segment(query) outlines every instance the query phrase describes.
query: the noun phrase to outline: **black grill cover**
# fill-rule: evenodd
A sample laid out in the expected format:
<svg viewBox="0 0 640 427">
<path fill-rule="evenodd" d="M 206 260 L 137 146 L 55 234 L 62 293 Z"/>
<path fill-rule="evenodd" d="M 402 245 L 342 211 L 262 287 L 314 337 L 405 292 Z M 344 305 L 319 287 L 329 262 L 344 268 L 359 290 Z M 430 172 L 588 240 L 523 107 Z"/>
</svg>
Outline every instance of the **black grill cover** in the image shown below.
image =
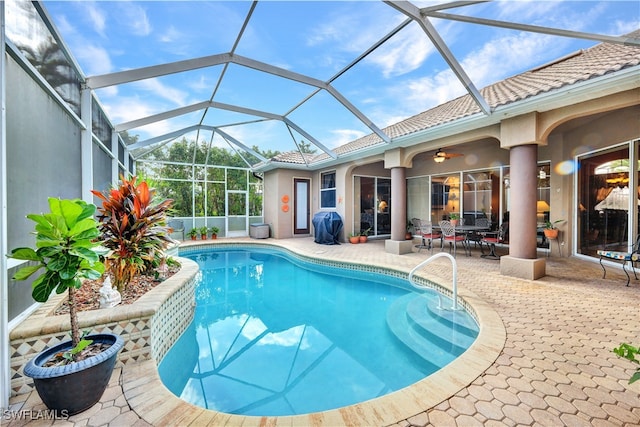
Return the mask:
<svg viewBox="0 0 640 427">
<path fill-rule="evenodd" d="M 315 214 L 312 221 L 314 228 L 315 238 L 314 240 L 316 243 L 329 245 L 340 244 L 339 239 L 339 234 L 343 226 L 342 218 L 335 212 L 320 212 Z"/>
</svg>

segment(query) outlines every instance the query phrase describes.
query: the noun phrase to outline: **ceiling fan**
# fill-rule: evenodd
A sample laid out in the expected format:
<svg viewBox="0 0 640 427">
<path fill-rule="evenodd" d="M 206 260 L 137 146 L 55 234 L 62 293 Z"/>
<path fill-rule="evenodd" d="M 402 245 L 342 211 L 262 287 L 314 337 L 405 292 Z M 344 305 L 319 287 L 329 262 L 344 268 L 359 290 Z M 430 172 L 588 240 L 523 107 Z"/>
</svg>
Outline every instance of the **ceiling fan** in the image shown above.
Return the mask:
<svg viewBox="0 0 640 427">
<path fill-rule="evenodd" d="M 445 152 L 441 149 L 438 149 L 434 155 L 433 154 L 433 158 L 436 163 L 440 163 L 447 159 L 463 156 L 465 154 L 459 153 L 449 153 Z"/>
</svg>

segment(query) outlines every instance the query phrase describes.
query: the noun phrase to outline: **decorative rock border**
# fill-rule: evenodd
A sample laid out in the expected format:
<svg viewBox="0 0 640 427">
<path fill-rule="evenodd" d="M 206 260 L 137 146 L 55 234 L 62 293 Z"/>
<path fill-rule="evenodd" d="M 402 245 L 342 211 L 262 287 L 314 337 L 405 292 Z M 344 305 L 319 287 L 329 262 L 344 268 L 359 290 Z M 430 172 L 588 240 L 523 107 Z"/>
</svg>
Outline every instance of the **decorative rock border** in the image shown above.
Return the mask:
<svg viewBox="0 0 640 427">
<path fill-rule="evenodd" d="M 177 258 L 182 266 L 177 273 L 141 297 L 134 304 L 122 305 L 111 308 L 78 312 L 80 330 L 89 329 L 94 333 L 110 332 L 121 336 L 125 341 L 125 345 L 118 357 L 118 365 L 121 366 L 145 360 L 160 360 L 186 328 L 193 318 L 193 306 L 195 299 L 195 285 L 199 268 L 194 261 L 184 258 Z M 30 359 L 43 350 L 68 339 L 70 327 L 68 314 L 54 315 L 54 311 L 65 297 L 66 293 L 50 299 L 10 332 L 11 376 L 11 394 L 16 395 L 33 391 L 33 384 L 31 379 L 23 375 L 22 369 Z"/>
</svg>

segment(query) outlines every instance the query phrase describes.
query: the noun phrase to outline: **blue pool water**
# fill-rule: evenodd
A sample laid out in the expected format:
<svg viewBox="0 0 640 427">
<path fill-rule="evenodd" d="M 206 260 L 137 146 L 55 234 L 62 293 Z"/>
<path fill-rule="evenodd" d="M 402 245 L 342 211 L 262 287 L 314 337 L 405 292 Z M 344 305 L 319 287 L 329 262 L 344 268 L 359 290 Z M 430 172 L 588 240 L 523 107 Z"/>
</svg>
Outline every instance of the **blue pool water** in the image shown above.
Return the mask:
<svg viewBox="0 0 640 427">
<path fill-rule="evenodd" d="M 193 321 L 160 363 L 159 372 L 163 383 L 177 396 L 195 405 L 227 413 L 268 416 L 300 414 L 338 408 L 384 395 L 412 384 L 441 368 L 463 352 L 477 336 L 478 326 L 466 312 L 439 309 L 438 294 L 432 291 L 414 292 L 406 280 L 384 275 L 322 266 L 300 261 L 279 250 L 255 249 L 210 249 L 180 254 L 197 261 L 203 274 L 196 288 L 196 305 Z M 443 297 L 443 307 L 451 307 L 451 301 Z"/>
</svg>

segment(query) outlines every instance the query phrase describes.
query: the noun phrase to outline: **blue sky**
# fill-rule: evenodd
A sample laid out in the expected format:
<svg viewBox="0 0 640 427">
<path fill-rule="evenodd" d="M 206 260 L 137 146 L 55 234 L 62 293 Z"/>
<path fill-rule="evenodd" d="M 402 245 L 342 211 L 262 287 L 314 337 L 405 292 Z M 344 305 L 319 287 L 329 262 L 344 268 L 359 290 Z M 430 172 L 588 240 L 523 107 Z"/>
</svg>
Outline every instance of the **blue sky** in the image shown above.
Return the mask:
<svg viewBox="0 0 640 427">
<path fill-rule="evenodd" d="M 45 6 L 85 74 L 90 76 L 199 57 L 230 52 L 251 5 L 248 1 L 221 2 L 193 1 L 46 1 Z M 326 81 L 407 18 L 383 2 L 371 1 L 346 2 L 265 1 L 259 3 L 247 28 L 236 49 L 237 54 Z M 412 23 L 332 83 L 334 87 L 381 129 L 465 93 L 463 88 L 418 25 Z M 596 42 L 433 19 L 432 23 L 478 88 L 592 45 Z M 636 1 L 503 1 L 447 10 L 446 12 L 609 35 L 621 35 L 640 28 L 640 7 Z M 128 121 L 210 99 L 224 67 L 216 66 L 97 90 L 98 97 L 114 124 Z M 232 64 L 227 69 L 213 100 L 283 115 L 312 93 L 314 88 Z M 333 148 L 370 133 L 370 129 L 327 93 L 321 91 L 288 117 L 327 147 Z M 271 121 L 222 128 L 229 134 L 249 146 L 287 151 L 295 148 L 291 134 L 281 122 Z M 129 131 L 144 139 L 201 122 L 215 126 L 252 121 L 257 117 L 211 109 L 203 119 L 203 112 L 192 113 Z M 215 137 L 214 144 L 225 144 L 221 138 Z M 435 2 L 419 2 L 420 8 Z M 200 134 L 201 139 L 208 139 L 211 135 Z M 294 132 L 295 140 L 305 139 Z"/>
</svg>

